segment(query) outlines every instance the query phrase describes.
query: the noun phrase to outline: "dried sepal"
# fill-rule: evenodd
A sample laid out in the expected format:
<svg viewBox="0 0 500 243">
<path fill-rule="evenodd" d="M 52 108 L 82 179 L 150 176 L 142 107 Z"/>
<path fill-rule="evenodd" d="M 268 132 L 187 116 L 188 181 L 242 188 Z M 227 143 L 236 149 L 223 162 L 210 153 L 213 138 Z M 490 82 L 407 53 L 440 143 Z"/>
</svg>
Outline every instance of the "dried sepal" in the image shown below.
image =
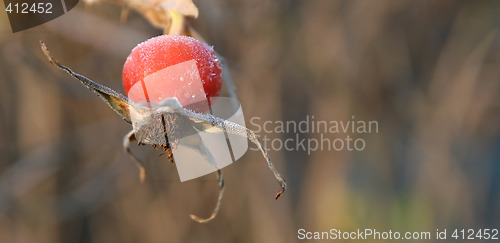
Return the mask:
<svg viewBox="0 0 500 243">
<path fill-rule="evenodd" d="M 66 66 L 59 64 L 59 62 L 52 57 L 44 42 L 40 41 L 41 48 L 45 56 L 50 63 L 54 65 L 60 69 L 65 71 L 78 80 L 85 86 L 93 91 L 99 95 L 111 108 L 125 120 L 131 124 L 130 114 L 133 104 L 128 98 L 117 92 L 105 86 L 96 83 L 84 76 L 74 72 Z"/>
<path fill-rule="evenodd" d="M 190 218 L 195 221 L 199 223 L 206 223 L 212 220 L 216 217 L 221 205 L 222 200 L 225 188 L 224 178 L 223 174 L 221 170 L 218 170 L 217 173 L 218 190 L 219 192 L 217 201 L 216 205 L 213 210 L 211 215 L 207 218 L 204 219 L 197 216 L 193 214 L 190 214 Z"/>
</svg>

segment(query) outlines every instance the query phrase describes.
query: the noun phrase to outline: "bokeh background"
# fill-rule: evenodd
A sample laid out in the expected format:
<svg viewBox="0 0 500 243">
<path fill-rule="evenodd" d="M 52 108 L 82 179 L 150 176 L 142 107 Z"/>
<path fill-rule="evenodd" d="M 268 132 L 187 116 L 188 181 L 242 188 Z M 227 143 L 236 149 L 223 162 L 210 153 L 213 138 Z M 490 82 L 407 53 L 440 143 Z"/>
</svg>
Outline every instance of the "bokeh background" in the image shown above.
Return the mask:
<svg viewBox="0 0 500 243">
<path fill-rule="evenodd" d="M 139 181 L 135 164 L 121 151 L 122 137 L 131 128 L 93 94 L 67 75 L 51 66 L 43 57 L 37 41 L 44 40 L 56 58 L 79 73 L 121 92 L 121 68 L 128 54 L 136 44 L 162 33 L 137 13 L 131 12 L 126 23 L 119 23 L 121 7 L 104 3 L 80 4 L 66 15 L 36 28 L 12 34 L 4 11 L 0 16 L 0 242 L 297 242 L 297 230 L 327 231 L 333 228 L 345 231 L 368 228 L 384 231 L 433 231 L 437 229 L 500 228 L 500 1 L 323 1 L 260 1 L 198 0 L 199 18 L 190 22 L 215 49 L 227 59 L 246 119 L 259 116 L 262 121 L 302 121 L 308 116 L 327 121 L 378 120 L 379 133 L 351 135 L 367 141 L 364 151 L 300 151 L 270 150 L 271 158 L 288 183 L 289 189 L 277 202 L 273 198 L 279 187 L 259 152 L 249 151 L 242 159 L 225 169 L 226 191 L 218 218 L 208 224 L 198 224 L 188 218 L 190 213 L 208 217 L 216 201 L 217 185 L 213 174 L 180 184 L 175 167 L 150 147 L 133 148 L 146 162 L 150 177 L 143 185 Z M 295 137 L 294 133 L 264 134 L 273 139 Z M 320 133 L 298 134 L 302 138 L 317 138 Z"/>
</svg>

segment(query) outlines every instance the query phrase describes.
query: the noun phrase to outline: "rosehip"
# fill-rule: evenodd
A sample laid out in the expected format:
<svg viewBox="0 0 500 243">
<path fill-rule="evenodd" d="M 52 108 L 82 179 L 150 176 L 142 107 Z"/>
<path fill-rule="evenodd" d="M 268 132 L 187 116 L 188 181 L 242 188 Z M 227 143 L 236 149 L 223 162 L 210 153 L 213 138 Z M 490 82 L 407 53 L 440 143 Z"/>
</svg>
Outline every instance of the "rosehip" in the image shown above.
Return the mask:
<svg viewBox="0 0 500 243">
<path fill-rule="evenodd" d="M 191 37 L 167 35 L 164 35 L 152 38 L 140 44 L 132 50 L 124 65 L 123 72 L 123 86 L 128 96 L 133 102 L 138 103 L 146 101 L 155 104 L 159 104 L 163 100 L 170 97 L 176 97 L 184 107 L 194 104 L 208 101 L 210 105 L 210 98 L 218 97 L 222 84 L 221 69 L 221 65 L 216 56 L 213 48 Z M 198 109 L 199 112 L 207 111 L 208 106 L 204 109 Z"/>
<path fill-rule="evenodd" d="M 111 108 L 125 120 L 133 125 L 133 129 L 124 138 L 123 143 L 124 149 L 135 161 L 140 171 L 141 181 L 145 179 L 146 173 L 143 162 L 132 154 L 129 147 L 130 143 L 137 140 L 139 145 L 150 144 L 156 148 L 160 148 L 169 155 L 169 160 L 173 162 L 173 153 L 179 141 L 169 141 L 168 136 L 170 132 L 179 133 L 179 123 L 213 133 L 242 136 L 247 138 L 257 146 L 281 187 L 275 198 L 279 198 L 286 188 L 286 183 L 274 167 L 265 148 L 253 131 L 237 123 L 207 114 L 196 113 L 189 109 L 179 107 L 179 103 L 168 97 L 176 97 L 181 105 L 190 105 L 198 101 L 200 96 L 205 99 L 219 95 L 221 84 L 221 67 L 212 48 L 190 37 L 174 36 L 160 36 L 149 40 L 137 46 L 132 52 L 125 63 L 123 73 L 123 83 L 129 99 L 109 88 L 99 84 L 59 63 L 52 57 L 44 43 L 40 41 L 41 48 L 48 61 L 78 80 L 86 87 L 98 94 Z M 198 132 L 198 139 L 187 139 L 184 144 L 199 151 L 201 156 L 205 157 L 211 165 L 216 164 L 212 152 L 206 145 Z M 224 181 L 221 170 L 218 166 L 217 180 L 219 184 L 219 195 L 217 204 L 211 216 L 206 219 L 202 219 L 191 214 L 191 218 L 201 223 L 210 221 L 216 216 L 224 190 Z M 152 107 L 145 107 L 136 103 L 148 102 Z M 155 107 L 154 102 L 161 106 Z"/>
</svg>

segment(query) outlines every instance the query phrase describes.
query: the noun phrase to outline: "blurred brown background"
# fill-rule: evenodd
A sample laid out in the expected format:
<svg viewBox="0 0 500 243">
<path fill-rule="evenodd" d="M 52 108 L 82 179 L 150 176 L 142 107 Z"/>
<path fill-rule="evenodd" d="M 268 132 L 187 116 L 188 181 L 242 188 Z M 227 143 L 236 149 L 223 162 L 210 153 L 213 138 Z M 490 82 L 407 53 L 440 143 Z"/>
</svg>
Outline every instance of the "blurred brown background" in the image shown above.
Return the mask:
<svg viewBox="0 0 500 243">
<path fill-rule="evenodd" d="M 374 120 L 379 122 L 379 133 L 352 135 L 366 140 L 365 151 L 315 151 L 309 155 L 304 151 L 270 151 L 272 160 L 288 182 L 289 190 L 276 202 L 273 197 L 279 188 L 260 153 L 249 151 L 242 159 L 225 169 L 226 191 L 218 218 L 208 224 L 198 224 L 189 219 L 190 212 L 207 217 L 216 200 L 216 176 L 210 175 L 184 183 L 179 182 L 175 167 L 149 147 L 133 148 L 146 161 L 150 177 L 144 185 L 139 182 L 135 165 L 121 150 L 122 136 L 131 128 L 93 94 L 68 76 L 47 63 L 37 43 L 43 39 L 56 58 L 79 73 L 121 92 L 121 69 L 126 57 L 135 45 L 161 32 L 136 13 L 131 13 L 126 24 L 119 24 L 120 10 L 119 6 L 99 3 L 91 5 L 80 4 L 66 15 L 36 28 L 12 34 L 5 13 L 0 14 L 0 242 L 282 242 L 297 241 L 297 230 L 326 231 L 335 228 L 345 231 L 368 228 L 384 231 L 430 231 L 460 228 L 500 228 L 500 2 L 496 1 L 225 1 L 195 1 L 200 11 L 199 18 L 190 22 L 228 61 L 247 122 L 251 117 L 261 117 L 262 121 L 303 121 L 308 115 L 324 121 Z M 271 138 L 285 139 L 296 134 L 265 134 Z M 299 134 L 304 138 L 317 138 L 319 133 Z"/>
</svg>

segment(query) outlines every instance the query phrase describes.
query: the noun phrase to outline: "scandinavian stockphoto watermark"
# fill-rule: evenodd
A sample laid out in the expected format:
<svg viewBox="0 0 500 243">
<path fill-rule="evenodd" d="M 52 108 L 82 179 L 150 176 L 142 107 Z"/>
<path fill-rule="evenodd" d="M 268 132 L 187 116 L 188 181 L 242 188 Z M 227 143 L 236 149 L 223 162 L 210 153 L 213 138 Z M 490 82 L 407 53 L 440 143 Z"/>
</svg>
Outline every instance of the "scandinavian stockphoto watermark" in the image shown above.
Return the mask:
<svg viewBox="0 0 500 243">
<path fill-rule="evenodd" d="M 374 228 L 360 228 L 352 230 L 341 230 L 336 228 L 332 228 L 327 231 L 312 231 L 302 228 L 297 230 L 297 238 L 300 240 L 367 240 L 371 241 L 376 240 L 400 240 L 398 241 L 407 240 L 499 240 L 499 229 L 495 228 L 479 228 L 474 229 L 468 228 L 456 228 L 452 229 L 440 228 L 428 231 L 411 231 L 401 232 L 389 229 L 383 230 L 378 230 Z"/>
<path fill-rule="evenodd" d="M 358 120 L 355 116 L 351 116 L 351 120 L 331 120 L 329 121 L 316 119 L 314 115 L 307 115 L 303 120 L 297 121 L 293 120 L 289 121 L 276 121 L 264 120 L 260 117 L 253 117 L 249 120 L 250 124 L 249 128 L 258 133 L 263 145 L 268 149 L 277 151 L 281 150 L 290 151 L 305 151 L 309 155 L 315 151 L 363 151 L 366 147 L 366 141 L 363 136 L 367 134 L 379 134 L 379 126 L 377 121 L 373 120 Z M 251 146 L 250 150 L 258 150 Z M 275 135 L 281 135 L 277 138 Z"/>
</svg>

